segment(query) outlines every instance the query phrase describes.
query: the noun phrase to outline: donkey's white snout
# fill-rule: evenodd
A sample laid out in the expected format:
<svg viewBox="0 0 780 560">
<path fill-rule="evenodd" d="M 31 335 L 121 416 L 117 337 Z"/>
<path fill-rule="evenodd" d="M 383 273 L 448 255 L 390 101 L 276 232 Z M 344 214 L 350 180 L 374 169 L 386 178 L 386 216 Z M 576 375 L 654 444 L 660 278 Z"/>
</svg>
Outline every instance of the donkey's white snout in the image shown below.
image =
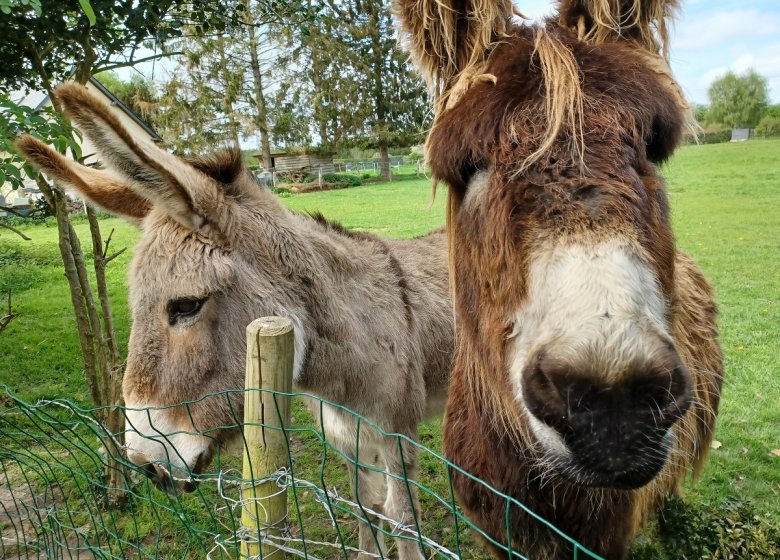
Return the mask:
<svg viewBox="0 0 780 560">
<path fill-rule="evenodd" d="M 163 489 L 168 490 L 171 485 L 185 489 L 189 484 L 192 475 L 205 467 L 205 463 L 210 458 L 213 439 L 193 431 L 191 427 L 178 426 L 170 419 L 170 409 L 128 409 L 126 416 L 126 424 L 125 441 L 128 459 L 139 467 Z"/>
</svg>

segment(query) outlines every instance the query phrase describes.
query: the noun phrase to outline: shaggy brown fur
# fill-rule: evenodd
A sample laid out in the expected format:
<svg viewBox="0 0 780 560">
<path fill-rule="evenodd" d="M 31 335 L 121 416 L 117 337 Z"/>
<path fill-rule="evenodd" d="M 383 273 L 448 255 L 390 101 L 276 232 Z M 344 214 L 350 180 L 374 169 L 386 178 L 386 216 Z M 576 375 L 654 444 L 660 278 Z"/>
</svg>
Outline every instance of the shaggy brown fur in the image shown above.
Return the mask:
<svg viewBox="0 0 780 560">
<path fill-rule="evenodd" d="M 668 60 L 669 44 L 669 27 L 668 23 L 679 9 L 679 2 L 675 0 L 560 0 L 558 4 L 559 12 L 558 20 L 561 25 L 576 31 L 581 39 L 588 43 L 597 44 L 620 41 L 631 41 L 649 52 L 660 53 Z"/>
<path fill-rule="evenodd" d="M 698 472 L 706 458 L 719 402 L 723 363 L 717 340 L 716 311 L 711 288 L 690 258 L 676 251 L 669 222 L 669 209 L 665 186 L 653 163 L 664 162 L 678 145 L 687 122 L 687 106 L 666 65 L 667 19 L 677 7 L 677 1 L 562 0 L 559 15 L 540 26 L 508 24 L 509 12 L 502 2 L 398 0 L 396 10 L 422 76 L 443 84 L 436 117 L 426 148 L 435 179 L 449 184 L 448 225 L 458 345 L 445 418 L 445 454 L 457 464 L 528 507 L 590 549 L 610 559 L 624 559 L 631 537 L 667 494 L 675 493 L 687 472 Z M 538 439 L 529 417 L 507 372 L 513 335 L 524 327 L 512 323 L 517 309 L 528 304 L 530 267 L 552 246 L 595 246 L 611 239 L 627 240 L 654 276 L 663 299 L 672 352 L 685 366 L 681 378 L 692 387 L 688 411 L 670 428 L 674 444 L 662 470 L 650 482 L 632 490 L 583 486 L 558 473 L 544 441 Z M 522 508 L 512 506 L 506 527 L 506 502 L 469 477 L 455 475 L 455 488 L 468 515 L 493 539 L 535 559 L 572 558 L 572 546 L 545 525 L 533 520 Z M 646 378 L 626 377 L 622 385 L 604 389 L 626 392 L 626 410 L 638 407 Z M 430 25 L 430 10 L 448 12 L 448 22 L 467 20 L 465 38 L 456 24 Z M 461 44 L 467 56 L 456 47 L 430 48 L 440 44 Z M 489 76 L 459 81 L 452 76 Z"/>
<path fill-rule="evenodd" d="M 344 406 L 374 421 L 386 431 L 416 439 L 419 421 L 442 412 L 453 352 L 452 304 L 448 297 L 446 236 L 442 230 L 412 240 L 392 240 L 345 229 L 322 218 L 293 213 L 282 206 L 272 193 L 256 184 L 236 149 L 207 158 L 186 161 L 134 140 L 111 116 L 108 108 L 77 85 L 68 84 L 57 91 L 74 123 L 99 147 L 103 158 L 120 176 L 83 167 L 27 136 L 17 143 L 22 152 L 52 178 L 115 213 L 142 222 L 143 237 L 136 248 L 130 275 L 130 303 L 133 319 L 123 390 L 128 409 L 128 458 L 143 465 L 168 489 L 174 476 L 184 479 L 208 466 L 216 447 L 236 436 L 238 431 L 217 428 L 242 422 L 244 395 L 224 390 L 243 388 L 246 345 L 245 326 L 258 317 L 272 315 L 290 316 L 295 327 L 295 383 L 298 388 Z M 354 474 L 359 502 L 364 506 L 406 524 L 420 514 L 415 491 L 406 486 L 402 473 L 415 477 L 417 448 L 392 438 L 383 438 L 363 423 L 357 443 L 356 417 L 312 400 L 311 409 L 322 423 L 326 439 L 348 457 L 354 457 L 359 442 L 360 462 L 397 475 L 386 479 L 380 472 L 364 469 Z M 382 522 L 369 514 L 373 526 L 359 525 L 360 546 L 370 559 L 384 539 L 375 529 Z M 405 560 L 422 558 L 416 539 L 398 539 L 399 556 Z M 174 405 L 188 400 L 194 403 L 155 411 L 145 407 Z"/>
<path fill-rule="evenodd" d="M 477 73 L 473 70 L 482 63 L 494 44 L 502 39 L 515 11 L 510 0 L 484 0 L 468 1 L 456 0 L 452 2 L 418 2 L 398 1 L 394 2 L 394 10 L 401 23 L 402 31 L 414 61 L 431 88 L 438 107 L 443 107 L 453 86 L 462 77 L 471 81 Z"/>
</svg>

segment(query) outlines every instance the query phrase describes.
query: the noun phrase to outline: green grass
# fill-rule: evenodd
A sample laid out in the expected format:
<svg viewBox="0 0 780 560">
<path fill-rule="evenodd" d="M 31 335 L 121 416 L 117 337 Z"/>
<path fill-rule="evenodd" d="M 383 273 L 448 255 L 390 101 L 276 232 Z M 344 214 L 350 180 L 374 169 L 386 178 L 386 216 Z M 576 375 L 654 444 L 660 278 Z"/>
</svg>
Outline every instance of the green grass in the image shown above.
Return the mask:
<svg viewBox="0 0 780 560">
<path fill-rule="evenodd" d="M 720 309 L 719 326 L 726 359 L 726 378 L 716 438 L 724 445 L 713 453 L 700 483 L 693 491 L 693 499 L 712 502 L 726 495 L 750 497 L 763 505 L 780 521 L 780 457 L 771 455 L 771 451 L 780 447 L 780 345 L 778 339 L 780 320 L 780 157 L 780 140 L 684 147 L 664 171 L 668 179 L 678 246 L 694 256 L 715 287 Z"/>
<path fill-rule="evenodd" d="M 780 459 L 770 452 L 780 447 L 780 347 L 778 340 L 780 313 L 780 140 L 758 140 L 742 143 L 683 147 L 663 170 L 668 182 L 678 246 L 694 256 L 714 285 L 720 307 L 721 343 L 726 355 L 726 378 L 716 436 L 723 446 L 713 452 L 699 482 L 688 486 L 686 501 L 692 519 L 712 519 L 728 502 L 750 502 L 750 512 L 772 527 L 780 528 Z M 84 404 L 88 402 L 67 288 L 60 265 L 55 228 L 50 224 L 20 226 L 34 240 L 27 242 L 0 228 L 0 290 L 13 289 L 15 311 L 21 313 L 0 337 L 0 381 L 28 401 L 61 396 Z M 368 230 L 396 238 L 420 234 L 444 222 L 444 192 L 431 204 L 430 182 L 413 176 L 389 183 L 286 197 L 281 200 L 294 210 L 319 211 L 351 228 Z M 109 280 L 120 343 L 126 347 L 128 328 L 126 273 L 130 251 L 110 265 Z M 114 248 L 131 247 L 139 237 L 138 231 L 118 219 L 104 219 L 104 233 L 115 227 Z M 652 530 L 638 546 L 634 558 L 678 558 L 681 553 L 663 549 Z M 451 541 L 452 517 L 433 509 L 433 501 L 423 498 L 426 516 L 436 534 Z M 445 482 L 432 458 L 423 458 L 421 468 L 424 479 L 446 496 Z M 306 472 L 317 468 L 318 442 L 302 440 L 300 465 Z M 437 422 L 426 423 L 421 429 L 424 444 L 439 449 L 440 433 Z M 328 475 L 336 486 L 346 487 L 344 469 L 334 466 Z M 326 525 L 312 528 L 314 537 L 334 539 Z M 76 223 L 83 243 L 88 243 L 87 223 Z M 142 510 L 138 523 L 149 523 L 152 512 Z M 710 523 L 701 523 L 701 532 L 708 532 Z M 481 559 L 481 551 L 469 556 Z"/>
<path fill-rule="evenodd" d="M 33 240 L 24 241 L 8 230 L 0 229 L 0 293 L 4 294 L 1 313 L 5 313 L 7 290 L 12 290 L 13 308 L 19 315 L 0 336 L 0 383 L 5 383 L 24 398 L 33 401 L 44 398 L 68 398 L 85 405 L 89 399 L 82 373 L 83 368 L 70 297 L 60 258 L 56 224 L 49 218 L 43 225 L 16 225 Z M 132 251 L 128 251 L 112 262 L 107 272 L 107 278 L 120 346 L 125 349 L 129 330 L 127 298 L 127 273 Z M 138 230 L 122 220 L 113 218 L 103 220 L 103 234 L 105 238 L 115 228 L 111 247 L 116 250 L 125 247 L 131 248 L 140 236 Z M 91 269 L 91 250 L 88 223 L 83 219 L 76 219 L 74 225 L 88 256 L 88 264 Z"/>
<path fill-rule="evenodd" d="M 339 220 L 345 227 L 371 231 L 380 235 L 391 237 L 408 237 L 421 234 L 444 223 L 445 194 L 443 190 L 433 200 L 430 180 L 417 179 L 412 176 L 405 176 L 391 183 L 371 184 L 337 190 L 297 195 L 283 198 L 284 203 L 294 210 L 311 212 L 320 210 L 327 218 Z"/>
</svg>

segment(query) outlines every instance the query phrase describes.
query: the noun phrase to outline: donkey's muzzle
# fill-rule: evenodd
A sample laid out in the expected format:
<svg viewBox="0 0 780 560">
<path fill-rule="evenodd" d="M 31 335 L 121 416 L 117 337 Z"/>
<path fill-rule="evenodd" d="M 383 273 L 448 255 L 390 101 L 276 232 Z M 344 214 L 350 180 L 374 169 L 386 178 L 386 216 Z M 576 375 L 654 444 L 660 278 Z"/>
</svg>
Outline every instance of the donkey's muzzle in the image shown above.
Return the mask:
<svg viewBox="0 0 780 560">
<path fill-rule="evenodd" d="M 671 347 L 651 366 L 621 376 L 618 381 L 608 382 L 609 376 L 586 375 L 541 353 L 523 375 L 522 387 L 524 400 L 529 412 L 557 432 L 567 452 L 562 456 L 559 452 L 552 460 L 562 475 L 580 484 L 621 489 L 630 489 L 640 487 L 652 480 L 666 464 L 671 440 L 671 428 L 688 410 L 692 399 L 689 374 Z"/>
<path fill-rule="evenodd" d="M 168 494 L 173 495 L 179 492 L 183 492 L 187 493 L 192 492 L 197 488 L 198 482 L 195 478 L 208 463 L 207 453 L 201 453 L 198 457 L 193 468 L 186 473 L 181 473 L 181 476 L 175 475 L 180 469 L 173 468 L 159 463 L 149 462 L 142 463 L 138 465 L 141 471 L 146 476 L 152 481 L 156 488 Z"/>
<path fill-rule="evenodd" d="M 187 480 L 173 477 L 163 466 L 153 463 L 145 463 L 139 466 L 140 470 L 151 480 L 157 489 L 170 495 L 174 495 L 178 492 L 183 492 L 187 493 L 195 490 L 197 486 L 197 482 L 192 480 Z"/>
</svg>

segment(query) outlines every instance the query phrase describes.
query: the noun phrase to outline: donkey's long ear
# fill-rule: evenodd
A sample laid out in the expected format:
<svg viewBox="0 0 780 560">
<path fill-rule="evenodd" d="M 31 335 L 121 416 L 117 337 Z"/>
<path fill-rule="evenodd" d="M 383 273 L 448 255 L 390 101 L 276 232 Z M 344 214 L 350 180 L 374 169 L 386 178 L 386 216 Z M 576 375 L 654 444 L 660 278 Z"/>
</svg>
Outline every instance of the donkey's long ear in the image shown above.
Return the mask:
<svg viewBox="0 0 780 560">
<path fill-rule="evenodd" d="M 651 54 L 661 55 L 668 60 L 669 26 L 679 8 L 679 0 L 558 0 L 559 20 L 562 25 L 576 30 L 580 39 L 595 44 L 599 44 L 609 41 L 631 41 Z"/>
<path fill-rule="evenodd" d="M 485 60 L 495 42 L 504 37 L 514 12 L 511 0 L 394 0 L 394 11 L 399 21 L 402 40 L 410 51 L 413 61 L 432 89 L 437 100 L 446 94 L 454 86 L 457 76 L 477 67 Z"/>
<path fill-rule="evenodd" d="M 87 138 L 94 144 L 105 163 L 127 179 L 131 188 L 143 197 L 151 201 L 154 206 L 163 208 L 169 215 L 186 227 L 197 230 L 208 224 L 222 233 L 226 223 L 224 195 L 214 180 L 181 159 L 166 152 L 151 143 L 133 138 L 105 103 L 87 91 L 85 87 L 73 82 L 67 82 L 58 87 L 56 93 L 66 113 Z"/>
<path fill-rule="evenodd" d="M 621 43 L 633 47 L 633 51 L 644 59 L 646 66 L 656 72 L 673 96 L 682 116 L 682 128 L 695 139 L 701 130 L 695 118 L 693 109 L 679 84 L 674 77 L 669 62 L 669 54 L 670 26 L 680 6 L 679 0 L 558 0 L 559 23 L 575 31 L 581 41 L 593 44 L 602 44 L 610 42 Z M 676 130 L 671 132 L 669 137 L 676 137 Z M 657 162 L 666 158 L 670 153 L 657 159 Z M 669 148 L 665 148 L 660 152 L 666 152 Z"/>
<path fill-rule="evenodd" d="M 112 213 L 139 224 L 148 213 L 151 207 L 150 203 L 131 189 L 127 183 L 108 172 L 83 166 L 67 158 L 32 136 L 25 135 L 16 140 L 16 146 L 26 158 L 48 176 L 67 188 L 74 190 L 91 202 Z"/>
</svg>

